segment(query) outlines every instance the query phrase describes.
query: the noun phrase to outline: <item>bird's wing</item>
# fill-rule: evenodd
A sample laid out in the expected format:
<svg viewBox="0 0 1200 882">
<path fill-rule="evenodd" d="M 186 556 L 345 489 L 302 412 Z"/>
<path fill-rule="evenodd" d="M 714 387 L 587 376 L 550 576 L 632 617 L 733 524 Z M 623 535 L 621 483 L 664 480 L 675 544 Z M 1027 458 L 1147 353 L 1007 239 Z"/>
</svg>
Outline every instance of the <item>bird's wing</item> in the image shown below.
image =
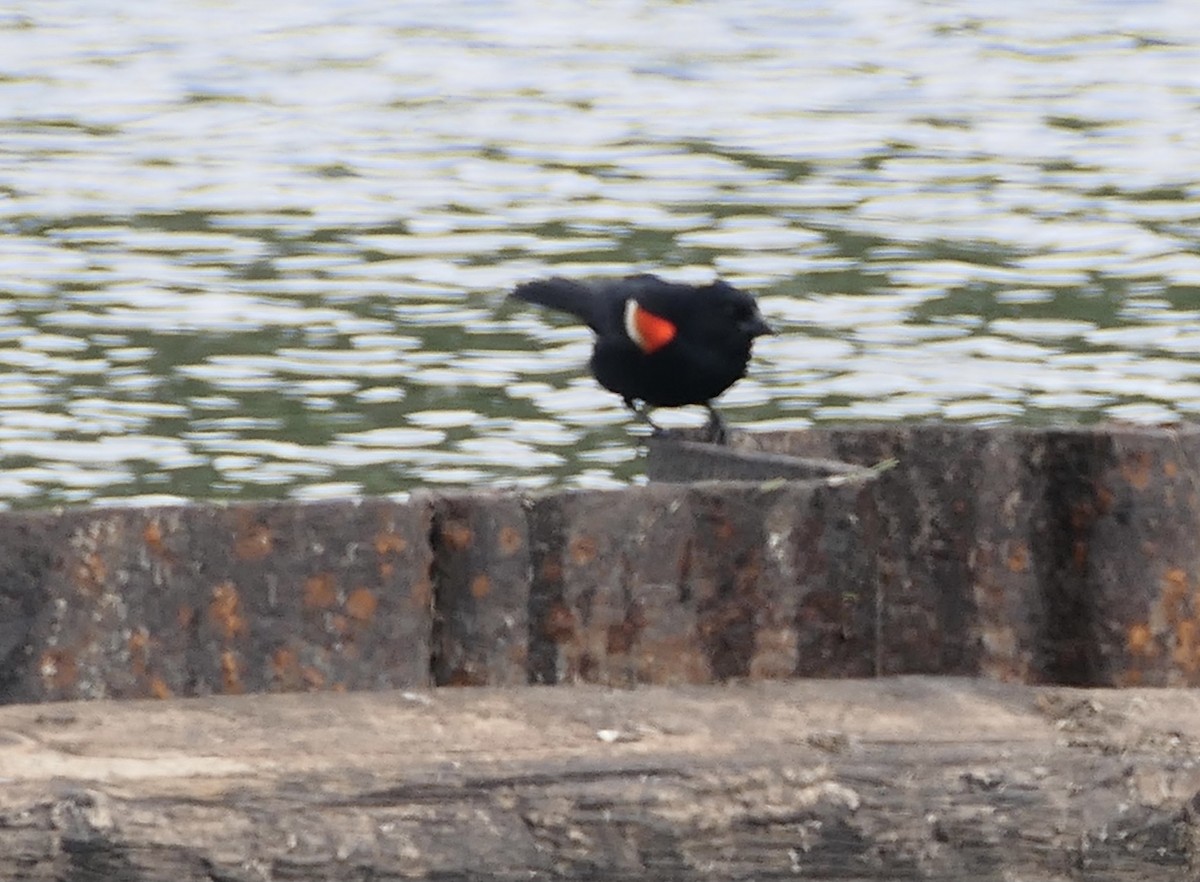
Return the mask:
<svg viewBox="0 0 1200 882">
<path fill-rule="evenodd" d="M 614 314 L 615 299 L 610 286 L 590 284 L 560 277 L 523 283 L 515 288 L 511 296 L 521 300 L 568 313 L 575 316 L 584 322 L 595 332 L 601 335 L 611 331 L 615 322 L 619 322 L 619 310 Z"/>
</svg>

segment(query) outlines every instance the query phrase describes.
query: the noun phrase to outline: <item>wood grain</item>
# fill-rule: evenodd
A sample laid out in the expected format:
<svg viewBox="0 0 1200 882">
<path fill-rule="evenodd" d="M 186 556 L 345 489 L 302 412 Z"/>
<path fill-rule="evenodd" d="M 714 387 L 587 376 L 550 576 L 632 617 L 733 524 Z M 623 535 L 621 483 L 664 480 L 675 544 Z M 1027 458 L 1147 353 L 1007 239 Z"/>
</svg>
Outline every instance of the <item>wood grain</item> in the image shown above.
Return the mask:
<svg viewBox="0 0 1200 882">
<path fill-rule="evenodd" d="M 1195 879 L 1200 871 L 1200 696 L 1188 691 L 1040 688 L 961 679 L 916 677 L 869 680 L 765 682 L 618 691 L 586 686 L 230 696 L 183 700 L 14 705 L 0 709 L 0 873 L 5 880 L 240 880 L 516 879 L 695 880 L 701 879 L 954 880 Z"/>
</svg>

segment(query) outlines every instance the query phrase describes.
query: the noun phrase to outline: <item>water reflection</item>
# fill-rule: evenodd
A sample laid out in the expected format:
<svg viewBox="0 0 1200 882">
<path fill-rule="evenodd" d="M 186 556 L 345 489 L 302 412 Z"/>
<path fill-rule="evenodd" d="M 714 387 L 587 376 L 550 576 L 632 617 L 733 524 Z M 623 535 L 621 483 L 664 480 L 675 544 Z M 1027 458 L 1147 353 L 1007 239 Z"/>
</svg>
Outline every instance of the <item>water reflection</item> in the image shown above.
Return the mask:
<svg viewBox="0 0 1200 882">
<path fill-rule="evenodd" d="M 1198 239 L 1200 7 L 1182 0 L 993 6 L 976 1 L 915 6 L 890 0 L 818 5 L 759 0 L 733 6 L 636 0 L 600 9 L 572 0 L 484 4 L 460 1 L 432 12 L 360 2 L 258 8 L 20 3 L 0 15 L 0 243 L 7 271 L 0 285 L 0 500 L 10 505 L 188 498 L 360 495 L 445 483 L 606 486 L 638 476 L 636 434 L 618 402 L 586 377 L 587 330 L 503 301 L 513 283 L 547 273 L 598 275 L 650 270 L 693 282 L 718 274 L 761 293 L 763 312 L 782 333 L 758 345 L 750 376 L 721 402 L 732 422 L 775 429 L 855 419 L 1175 421 L 1200 411 L 1200 243 Z M 700 423 L 702 413 L 664 414 L 667 424 Z"/>
</svg>

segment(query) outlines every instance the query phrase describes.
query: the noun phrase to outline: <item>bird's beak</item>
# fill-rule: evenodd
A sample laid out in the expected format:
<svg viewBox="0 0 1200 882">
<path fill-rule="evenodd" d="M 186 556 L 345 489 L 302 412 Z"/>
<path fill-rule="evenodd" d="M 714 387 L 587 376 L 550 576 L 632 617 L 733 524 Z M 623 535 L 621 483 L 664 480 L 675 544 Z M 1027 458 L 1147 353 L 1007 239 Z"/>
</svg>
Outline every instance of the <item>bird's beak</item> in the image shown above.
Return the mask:
<svg viewBox="0 0 1200 882">
<path fill-rule="evenodd" d="M 776 332 L 765 321 L 760 315 L 755 315 L 748 328 L 751 338 L 767 335 L 774 335 Z"/>
</svg>

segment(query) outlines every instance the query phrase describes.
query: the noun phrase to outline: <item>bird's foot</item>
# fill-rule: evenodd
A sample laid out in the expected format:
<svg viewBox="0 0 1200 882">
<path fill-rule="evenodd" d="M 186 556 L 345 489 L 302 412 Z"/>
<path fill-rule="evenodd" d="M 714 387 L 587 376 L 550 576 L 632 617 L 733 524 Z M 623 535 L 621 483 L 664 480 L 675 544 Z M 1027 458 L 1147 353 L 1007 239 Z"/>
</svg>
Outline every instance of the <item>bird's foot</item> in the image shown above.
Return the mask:
<svg viewBox="0 0 1200 882">
<path fill-rule="evenodd" d="M 631 412 L 635 418 L 649 427 L 651 431 L 652 436 L 663 436 L 669 434 L 669 430 L 665 429 L 657 424 L 650 418 L 649 413 L 650 408 L 643 403 L 636 402 L 632 399 L 626 398 L 624 401 L 625 405 Z"/>
<path fill-rule="evenodd" d="M 675 437 L 686 438 L 687 433 L 681 430 L 665 428 L 654 422 L 649 415 L 650 408 L 643 402 L 636 402 L 631 399 L 625 399 L 624 403 L 636 419 L 650 428 L 652 437 L 663 439 Z M 700 440 L 706 443 L 724 446 L 729 443 L 729 429 L 720 413 L 707 402 L 705 406 L 710 416 L 706 423 Z"/>
<path fill-rule="evenodd" d="M 722 416 L 709 402 L 704 405 L 709 413 L 709 419 L 704 427 L 705 435 L 704 440 L 708 443 L 723 446 L 729 444 L 729 429 Z"/>
</svg>

